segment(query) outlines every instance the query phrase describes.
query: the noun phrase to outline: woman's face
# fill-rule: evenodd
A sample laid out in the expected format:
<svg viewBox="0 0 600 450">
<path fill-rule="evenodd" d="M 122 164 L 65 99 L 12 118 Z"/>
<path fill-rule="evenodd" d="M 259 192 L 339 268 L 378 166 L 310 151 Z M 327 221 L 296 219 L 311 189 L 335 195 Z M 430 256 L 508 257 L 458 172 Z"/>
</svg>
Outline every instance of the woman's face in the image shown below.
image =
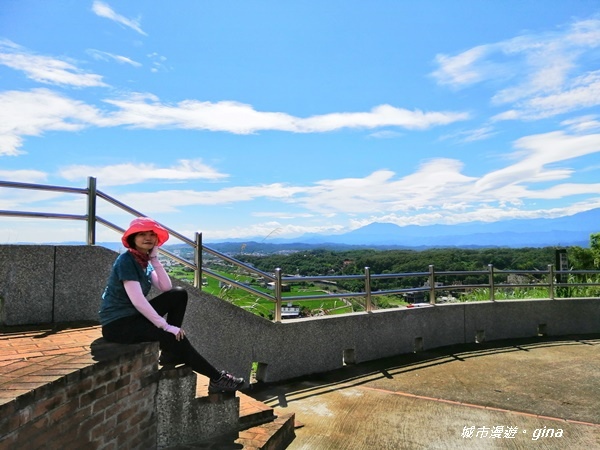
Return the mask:
<svg viewBox="0 0 600 450">
<path fill-rule="evenodd" d="M 156 245 L 157 241 L 157 235 L 152 231 L 146 231 L 144 232 L 140 232 L 135 235 L 134 239 L 135 247 L 138 251 L 143 252 L 149 252 Z"/>
</svg>

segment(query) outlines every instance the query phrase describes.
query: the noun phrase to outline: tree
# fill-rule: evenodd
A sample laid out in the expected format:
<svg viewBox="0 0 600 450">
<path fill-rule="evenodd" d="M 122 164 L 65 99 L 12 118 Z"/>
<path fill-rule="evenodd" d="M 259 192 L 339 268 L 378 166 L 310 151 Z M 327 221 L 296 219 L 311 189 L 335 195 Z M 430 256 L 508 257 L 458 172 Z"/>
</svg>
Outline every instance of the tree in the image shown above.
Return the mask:
<svg viewBox="0 0 600 450">
<path fill-rule="evenodd" d="M 568 248 L 568 257 L 570 268 L 574 270 L 591 270 L 594 266 L 594 257 L 592 253 L 591 249 L 585 248 L 578 246 L 573 246 Z"/>
<path fill-rule="evenodd" d="M 600 267 L 600 233 L 594 233 L 590 235 L 590 246 L 594 260 L 594 265 L 596 268 Z"/>
</svg>

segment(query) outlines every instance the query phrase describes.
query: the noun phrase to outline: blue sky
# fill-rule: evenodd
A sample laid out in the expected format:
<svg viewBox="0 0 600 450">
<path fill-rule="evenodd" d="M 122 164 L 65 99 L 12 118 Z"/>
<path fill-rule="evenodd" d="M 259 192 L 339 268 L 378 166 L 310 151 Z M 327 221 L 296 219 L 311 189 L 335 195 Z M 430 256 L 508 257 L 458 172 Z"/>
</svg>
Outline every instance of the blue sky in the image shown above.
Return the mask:
<svg viewBox="0 0 600 450">
<path fill-rule="evenodd" d="M 337 234 L 375 222 L 423 225 L 563 216 L 600 207 L 600 1 L 532 0 L 312 1 L 180 1 L 2 0 L 0 14 L 0 180 L 85 188 L 89 176 L 96 177 L 99 189 L 190 237 L 198 230 L 207 242 L 246 237 L 295 237 L 306 233 Z M 0 218 L 0 241 L 7 243 L 85 240 L 83 223 Z M 0 209 L 85 214 L 85 199 L 79 196 L 0 189 Z M 98 215 L 125 228 L 131 218 L 100 202 Z M 97 240 L 117 241 L 116 233 L 100 227 Z"/>
</svg>

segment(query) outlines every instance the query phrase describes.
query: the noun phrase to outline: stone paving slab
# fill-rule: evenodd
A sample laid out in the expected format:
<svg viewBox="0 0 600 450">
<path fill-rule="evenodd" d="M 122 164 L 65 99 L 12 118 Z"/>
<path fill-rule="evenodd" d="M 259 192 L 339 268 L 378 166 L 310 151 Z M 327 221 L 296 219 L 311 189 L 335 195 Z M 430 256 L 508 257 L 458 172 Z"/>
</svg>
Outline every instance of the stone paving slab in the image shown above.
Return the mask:
<svg viewBox="0 0 600 450">
<path fill-rule="evenodd" d="M 448 449 L 471 448 L 528 449 L 533 448 L 556 449 L 600 449 L 600 335 L 557 338 L 537 338 L 450 347 L 350 366 L 333 372 L 307 377 L 289 382 L 254 387 L 249 394 L 275 408 L 276 413 L 294 412 L 298 421 L 303 423 L 289 449 Z"/>
</svg>

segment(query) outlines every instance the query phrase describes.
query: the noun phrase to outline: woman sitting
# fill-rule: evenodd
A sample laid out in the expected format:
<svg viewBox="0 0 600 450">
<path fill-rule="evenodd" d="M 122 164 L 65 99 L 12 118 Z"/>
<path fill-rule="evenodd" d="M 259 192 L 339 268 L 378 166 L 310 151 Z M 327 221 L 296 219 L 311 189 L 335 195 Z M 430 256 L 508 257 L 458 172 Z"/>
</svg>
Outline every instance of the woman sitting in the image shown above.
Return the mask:
<svg viewBox="0 0 600 450">
<path fill-rule="evenodd" d="M 169 234 L 167 230 L 155 221 L 149 218 L 142 217 L 133 220 L 121 240 L 128 251 L 118 256 L 112 268 L 102 299 L 101 308 L 99 312 L 103 337 L 109 341 L 127 344 L 152 341 L 158 341 L 161 351 L 160 363 L 164 365 L 169 364 L 186 364 L 195 371 L 210 378 L 209 393 L 237 391 L 244 383 L 244 379 L 235 377 L 226 371 L 219 371 L 198 353 L 187 338 L 182 326 L 187 304 L 187 291 L 182 288 L 173 288 L 170 279 L 158 258 L 158 248 L 168 240 Z M 162 293 L 150 301 L 146 297 L 153 285 Z"/>
</svg>

